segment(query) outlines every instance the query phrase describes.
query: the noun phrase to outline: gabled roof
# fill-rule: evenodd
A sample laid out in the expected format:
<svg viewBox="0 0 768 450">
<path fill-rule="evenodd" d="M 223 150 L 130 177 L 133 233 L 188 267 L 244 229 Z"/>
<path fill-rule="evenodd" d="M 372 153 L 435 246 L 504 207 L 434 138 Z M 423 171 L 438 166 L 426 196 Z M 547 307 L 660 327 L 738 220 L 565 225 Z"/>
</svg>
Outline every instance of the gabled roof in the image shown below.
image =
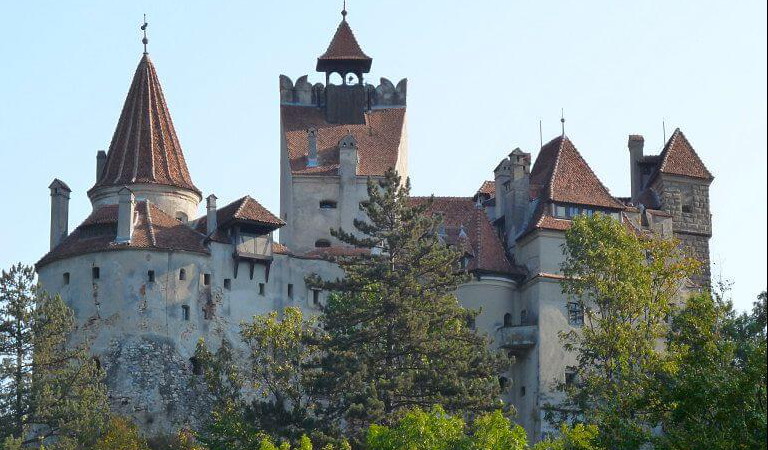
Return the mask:
<svg viewBox="0 0 768 450">
<path fill-rule="evenodd" d="M 129 185 L 133 183 L 145 183 L 167 185 L 191 190 L 200 193 L 193 183 L 186 164 L 172 121 L 155 68 L 149 57 L 145 54 L 140 61 L 136 70 L 110 145 L 102 175 L 91 191 L 99 187 L 110 186 Z"/>
<path fill-rule="evenodd" d="M 661 161 L 656 171 L 652 176 L 649 182 L 653 181 L 659 173 L 679 175 L 707 180 L 714 180 L 713 176 L 708 170 L 681 130 L 677 128 L 670 137 L 660 155 Z"/>
<path fill-rule="evenodd" d="M 140 201 L 135 204 L 134 228 L 130 243 L 115 243 L 119 206 L 115 204 L 101 206 L 96 209 L 68 236 L 57 246 L 42 258 L 35 266 L 40 267 L 54 261 L 83 254 L 124 249 L 150 249 L 184 251 L 206 254 L 210 252 L 204 244 L 204 236 L 166 213 L 155 205 L 147 201 Z"/>
<path fill-rule="evenodd" d="M 505 247 L 483 209 L 477 207 L 474 200 L 470 197 L 433 197 L 428 213 L 441 214 L 445 228 L 445 241 L 450 244 L 458 246 L 471 256 L 467 268 L 470 272 L 475 271 L 515 275 L 524 275 L 524 269 L 511 263 L 507 256 Z M 422 204 L 428 202 L 431 197 L 412 197 L 413 204 Z"/>
<path fill-rule="evenodd" d="M 281 123 L 288 152 L 291 170 L 294 175 L 338 175 L 339 163 L 338 142 L 349 133 L 357 140 L 358 154 L 357 174 L 363 176 L 382 176 L 388 168 L 396 167 L 402 139 L 405 120 L 405 108 L 390 108 L 370 110 L 365 113 L 365 123 L 357 125 L 328 123 L 321 108 L 311 106 L 281 105 Z M 308 167 L 308 141 L 307 132 L 308 128 L 315 128 L 317 133 L 318 166 Z"/>
<path fill-rule="evenodd" d="M 354 35 L 346 19 L 343 19 L 339 25 L 326 51 L 318 58 L 317 71 L 326 71 L 341 63 L 354 63 L 365 72 L 369 72 L 372 59 L 363 52 Z"/>
<path fill-rule="evenodd" d="M 613 197 L 586 162 L 570 140 L 565 136 L 559 136 L 546 144 L 542 147 L 531 172 L 530 179 L 531 188 L 534 195 L 545 201 L 567 203 L 592 206 L 619 210 L 624 209 L 624 205 Z"/>
<path fill-rule="evenodd" d="M 250 196 L 246 195 L 217 210 L 217 223 L 219 230 L 223 229 L 230 225 L 236 221 L 258 225 L 273 230 L 285 225 L 284 221 L 274 215 L 257 201 Z M 197 220 L 196 227 L 197 231 L 204 234 L 207 232 L 207 228 L 206 215 Z M 212 236 L 217 240 L 229 242 L 223 235 Z"/>
<path fill-rule="evenodd" d="M 495 180 L 488 180 L 483 182 L 483 183 L 477 191 L 475 195 L 481 194 L 488 195 L 490 198 L 495 196 Z"/>
</svg>

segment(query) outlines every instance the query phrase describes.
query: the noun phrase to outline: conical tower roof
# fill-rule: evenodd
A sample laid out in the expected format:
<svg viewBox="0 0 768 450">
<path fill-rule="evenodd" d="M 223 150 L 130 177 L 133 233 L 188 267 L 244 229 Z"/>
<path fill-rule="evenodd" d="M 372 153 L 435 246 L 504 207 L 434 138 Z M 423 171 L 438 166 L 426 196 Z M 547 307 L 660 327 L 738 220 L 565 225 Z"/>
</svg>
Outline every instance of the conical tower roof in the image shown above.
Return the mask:
<svg viewBox="0 0 768 450">
<path fill-rule="evenodd" d="M 155 68 L 148 55 L 144 54 L 139 63 L 135 73 L 107 154 L 107 159 L 100 178 L 91 190 L 104 187 L 142 183 L 164 185 L 185 189 L 200 193 L 192 181 L 172 121 Z"/>
<path fill-rule="evenodd" d="M 354 35 L 345 17 L 344 17 L 338 27 L 325 53 L 318 58 L 317 66 L 316 70 L 321 72 L 344 71 L 359 71 L 365 73 L 369 72 L 372 62 L 372 58 L 366 55 L 361 48 Z"/>
</svg>

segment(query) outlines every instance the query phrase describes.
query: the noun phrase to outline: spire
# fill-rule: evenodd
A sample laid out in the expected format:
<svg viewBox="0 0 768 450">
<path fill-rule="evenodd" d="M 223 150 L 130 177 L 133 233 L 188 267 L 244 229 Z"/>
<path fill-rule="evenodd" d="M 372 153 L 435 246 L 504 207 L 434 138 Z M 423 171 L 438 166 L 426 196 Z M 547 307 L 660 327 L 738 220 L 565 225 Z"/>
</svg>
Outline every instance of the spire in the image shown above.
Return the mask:
<svg viewBox="0 0 768 450">
<path fill-rule="evenodd" d="M 144 51 L 143 54 L 146 55 L 148 54 L 147 47 L 148 42 L 147 31 L 146 32 L 148 25 L 146 18 L 146 14 L 144 14 L 144 21 L 141 27 L 140 28 L 143 32 L 143 37 L 142 42 L 144 47 Z"/>
<path fill-rule="evenodd" d="M 99 179 L 89 193 L 100 187 L 117 186 L 146 183 L 171 186 L 190 190 L 200 194 L 191 179 L 172 121 L 155 68 L 148 55 L 144 53 L 136 70 L 108 151 L 106 163 Z"/>
<path fill-rule="evenodd" d="M 362 73 L 369 73 L 372 62 L 372 58 L 368 56 L 363 52 L 354 35 L 346 19 L 347 11 L 345 5 L 342 15 L 342 19 L 325 53 L 318 58 L 316 70 L 320 72 L 338 72 L 345 78 L 347 73 L 355 73 L 360 77 Z"/>
</svg>

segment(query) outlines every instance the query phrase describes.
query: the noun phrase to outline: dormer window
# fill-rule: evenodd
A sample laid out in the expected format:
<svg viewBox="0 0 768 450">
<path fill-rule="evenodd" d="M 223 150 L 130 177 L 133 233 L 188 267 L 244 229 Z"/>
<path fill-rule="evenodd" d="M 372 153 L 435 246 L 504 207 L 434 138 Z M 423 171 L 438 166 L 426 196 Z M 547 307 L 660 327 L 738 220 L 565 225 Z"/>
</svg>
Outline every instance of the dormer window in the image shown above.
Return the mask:
<svg viewBox="0 0 768 450">
<path fill-rule="evenodd" d="M 336 209 L 337 207 L 337 202 L 333 200 L 321 200 L 319 204 L 320 209 Z"/>
</svg>

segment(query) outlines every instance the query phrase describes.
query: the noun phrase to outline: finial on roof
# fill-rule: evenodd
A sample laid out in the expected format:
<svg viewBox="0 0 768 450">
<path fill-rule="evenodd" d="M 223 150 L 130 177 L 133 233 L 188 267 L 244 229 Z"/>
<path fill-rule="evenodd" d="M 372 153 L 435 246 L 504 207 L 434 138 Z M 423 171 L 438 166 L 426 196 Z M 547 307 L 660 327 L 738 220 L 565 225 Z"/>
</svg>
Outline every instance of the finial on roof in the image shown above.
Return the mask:
<svg viewBox="0 0 768 450">
<path fill-rule="evenodd" d="M 146 18 L 146 14 L 144 14 L 144 21 L 140 28 L 143 32 L 143 37 L 142 41 L 144 48 L 144 52 L 142 52 L 146 55 L 148 54 L 147 47 L 148 41 L 149 43 L 147 36 L 147 28 L 148 24 Z"/>
<path fill-rule="evenodd" d="M 560 121 L 561 121 L 562 132 L 562 136 L 565 136 L 565 124 L 564 111 L 562 107 L 561 109 L 561 117 Z"/>
<path fill-rule="evenodd" d="M 346 0 L 344 0 L 343 3 L 343 8 L 341 12 L 341 14 L 343 18 L 343 20 L 346 20 L 346 17 L 348 13 L 347 11 L 346 4 Z"/>
</svg>

